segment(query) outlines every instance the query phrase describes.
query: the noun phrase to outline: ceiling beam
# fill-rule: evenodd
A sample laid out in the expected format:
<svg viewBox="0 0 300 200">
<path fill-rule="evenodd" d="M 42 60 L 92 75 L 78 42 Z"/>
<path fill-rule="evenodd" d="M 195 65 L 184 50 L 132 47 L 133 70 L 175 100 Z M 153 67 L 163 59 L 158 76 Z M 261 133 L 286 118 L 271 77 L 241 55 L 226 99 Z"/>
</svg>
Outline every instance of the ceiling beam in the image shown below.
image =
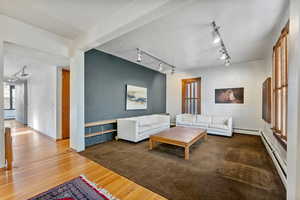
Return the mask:
<svg viewBox="0 0 300 200">
<path fill-rule="evenodd" d="M 75 40 L 72 45 L 70 54 L 72 55 L 72 51 L 79 49 L 83 51 L 86 51 L 99 46 L 111 40 L 151 22 L 169 14 L 190 4 L 196 0 L 159 0 L 155 1 L 141 0 L 133 0 L 129 5 L 117 12 L 113 14 L 106 19 L 101 19 L 104 23 L 99 24 L 85 34 Z"/>
</svg>

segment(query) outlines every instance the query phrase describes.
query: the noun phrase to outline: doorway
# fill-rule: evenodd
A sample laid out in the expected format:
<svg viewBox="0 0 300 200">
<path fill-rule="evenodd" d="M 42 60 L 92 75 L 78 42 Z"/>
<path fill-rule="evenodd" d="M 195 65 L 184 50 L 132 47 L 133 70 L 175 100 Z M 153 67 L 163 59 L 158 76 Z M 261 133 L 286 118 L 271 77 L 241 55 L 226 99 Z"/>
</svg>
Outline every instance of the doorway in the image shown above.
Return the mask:
<svg viewBox="0 0 300 200">
<path fill-rule="evenodd" d="M 70 137 L 70 71 L 66 69 L 62 69 L 62 139 L 66 139 Z"/>
</svg>

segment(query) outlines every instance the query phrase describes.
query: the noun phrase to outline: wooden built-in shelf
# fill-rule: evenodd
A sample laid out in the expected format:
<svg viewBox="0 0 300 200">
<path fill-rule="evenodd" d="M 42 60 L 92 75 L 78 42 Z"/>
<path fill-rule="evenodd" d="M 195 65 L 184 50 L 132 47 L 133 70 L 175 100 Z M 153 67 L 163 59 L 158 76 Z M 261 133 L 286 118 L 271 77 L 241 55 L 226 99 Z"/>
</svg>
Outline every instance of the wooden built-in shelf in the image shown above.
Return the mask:
<svg viewBox="0 0 300 200">
<path fill-rule="evenodd" d="M 116 129 L 108 129 L 110 130 L 106 130 L 94 133 L 87 134 L 86 133 L 85 138 L 93 137 L 94 136 L 101 135 L 107 133 L 109 133 L 117 131 Z"/>
<path fill-rule="evenodd" d="M 114 123 L 117 123 L 117 120 L 115 119 L 111 119 L 113 120 L 106 120 L 94 122 L 87 123 L 86 122 L 85 127 L 90 127 L 102 125 Z"/>
</svg>

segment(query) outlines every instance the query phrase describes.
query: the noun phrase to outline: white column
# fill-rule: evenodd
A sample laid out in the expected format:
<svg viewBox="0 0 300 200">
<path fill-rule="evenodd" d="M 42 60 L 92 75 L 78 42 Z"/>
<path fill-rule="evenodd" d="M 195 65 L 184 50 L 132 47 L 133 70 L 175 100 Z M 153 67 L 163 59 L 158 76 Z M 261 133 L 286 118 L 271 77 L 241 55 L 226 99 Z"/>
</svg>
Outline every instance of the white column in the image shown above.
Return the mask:
<svg viewBox="0 0 300 200">
<path fill-rule="evenodd" d="M 3 48 L 4 43 L 1 39 L 0 41 L 0 84 L 1 82 L 0 89 L 0 168 L 6 167 L 5 166 L 5 153 L 4 136 L 4 117 L 3 104 L 4 100 L 3 91 L 3 75 L 4 65 Z"/>
<path fill-rule="evenodd" d="M 85 150 L 84 135 L 84 51 L 76 50 L 71 58 L 70 63 L 70 147 L 75 150 L 79 152 Z"/>
<path fill-rule="evenodd" d="M 300 34 L 299 30 L 300 22 L 300 0 L 290 0 L 290 30 L 289 39 L 290 37 L 289 46 L 289 64 L 288 101 L 288 137 L 287 152 L 288 158 L 287 164 L 288 168 L 287 181 L 287 200 L 300 200 L 300 80 Z"/>
</svg>

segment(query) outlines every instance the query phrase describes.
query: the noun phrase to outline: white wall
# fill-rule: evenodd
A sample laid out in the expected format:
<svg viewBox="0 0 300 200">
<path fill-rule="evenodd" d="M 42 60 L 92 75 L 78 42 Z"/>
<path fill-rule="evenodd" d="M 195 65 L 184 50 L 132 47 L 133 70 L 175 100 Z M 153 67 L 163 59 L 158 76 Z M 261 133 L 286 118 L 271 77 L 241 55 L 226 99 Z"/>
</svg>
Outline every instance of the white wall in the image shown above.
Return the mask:
<svg viewBox="0 0 300 200">
<path fill-rule="evenodd" d="M 81 151 L 85 150 L 84 126 L 85 122 L 84 117 L 84 52 L 79 50 L 75 51 L 70 63 L 70 147 L 77 151 Z"/>
<path fill-rule="evenodd" d="M 219 115 L 232 116 L 233 118 L 234 128 L 248 129 L 253 130 L 259 130 L 264 125 L 261 119 L 262 111 L 261 113 L 262 105 L 262 84 L 266 77 L 266 63 L 262 60 L 244 63 L 235 64 L 228 67 L 224 66 L 206 68 L 190 71 L 190 73 L 169 75 L 167 77 L 167 112 L 170 113 L 173 119 L 175 115 L 181 113 L 181 79 L 195 77 L 201 77 L 201 97 L 202 95 L 201 104 L 202 114 L 207 115 Z M 233 88 L 236 87 L 244 87 L 244 104 L 215 104 L 215 89 L 220 88 Z"/>
<path fill-rule="evenodd" d="M 31 77 L 28 80 L 28 125 L 34 129 L 52 138 L 56 139 L 57 137 L 56 121 L 57 117 L 56 111 L 57 101 L 57 68 L 54 66 L 43 65 L 39 64 L 40 65 L 32 65 L 28 67 L 28 71 L 31 73 Z"/>
</svg>

